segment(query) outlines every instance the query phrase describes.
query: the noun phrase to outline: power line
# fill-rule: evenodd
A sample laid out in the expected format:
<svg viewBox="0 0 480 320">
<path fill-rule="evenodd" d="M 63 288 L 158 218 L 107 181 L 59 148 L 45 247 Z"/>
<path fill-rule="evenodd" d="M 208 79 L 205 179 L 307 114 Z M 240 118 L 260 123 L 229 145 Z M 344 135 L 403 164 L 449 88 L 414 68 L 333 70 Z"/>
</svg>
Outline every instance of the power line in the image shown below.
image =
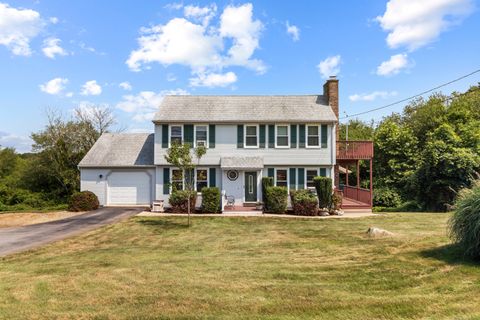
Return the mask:
<svg viewBox="0 0 480 320">
<path fill-rule="evenodd" d="M 390 107 L 413 99 L 424 95 L 456 82 L 471 76 L 475 74 L 480 72 L 480 69 L 478 69 L 474 71 L 462 76 L 458 78 L 437 86 L 428 90 L 422 92 L 406 98 L 397 101 L 389 104 L 372 109 L 354 114 L 339 118 L 340 120 L 349 118 L 369 113 Z"/>
</svg>

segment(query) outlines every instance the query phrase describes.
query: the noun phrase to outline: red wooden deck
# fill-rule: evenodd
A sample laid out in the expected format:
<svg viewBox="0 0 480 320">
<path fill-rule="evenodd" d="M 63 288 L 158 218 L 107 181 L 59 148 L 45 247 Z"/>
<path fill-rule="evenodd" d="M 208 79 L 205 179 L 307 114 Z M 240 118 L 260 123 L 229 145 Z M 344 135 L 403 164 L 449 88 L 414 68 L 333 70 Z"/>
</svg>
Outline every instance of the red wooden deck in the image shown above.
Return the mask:
<svg viewBox="0 0 480 320">
<path fill-rule="evenodd" d="M 373 145 L 373 141 L 336 141 L 336 156 L 337 160 L 365 160 L 372 159 L 374 151 Z"/>
</svg>

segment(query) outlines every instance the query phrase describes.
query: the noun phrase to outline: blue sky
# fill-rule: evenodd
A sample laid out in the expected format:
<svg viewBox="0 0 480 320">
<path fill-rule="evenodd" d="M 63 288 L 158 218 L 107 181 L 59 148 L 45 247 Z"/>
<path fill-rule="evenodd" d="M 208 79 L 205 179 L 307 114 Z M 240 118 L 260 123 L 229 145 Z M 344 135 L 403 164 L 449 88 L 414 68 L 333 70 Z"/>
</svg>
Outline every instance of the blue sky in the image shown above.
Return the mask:
<svg viewBox="0 0 480 320">
<path fill-rule="evenodd" d="M 30 151 L 30 133 L 41 130 L 46 122 L 45 109 L 56 108 L 68 118 L 76 107 L 88 108 L 108 106 L 113 109 L 120 126 L 131 132 L 153 130 L 150 118 L 165 94 L 307 94 L 320 93 L 326 76 L 336 74 L 340 80 L 340 108 L 349 115 L 402 99 L 480 68 L 480 22 L 477 3 L 473 0 L 309 1 L 192 1 L 70 1 L 52 0 L 26 1 L 0 0 L 0 145 L 16 147 L 20 152 Z M 443 92 L 462 91 L 480 81 L 478 74 L 445 88 Z M 363 120 L 380 120 L 382 116 L 402 109 L 403 104 L 363 116 Z"/>
</svg>

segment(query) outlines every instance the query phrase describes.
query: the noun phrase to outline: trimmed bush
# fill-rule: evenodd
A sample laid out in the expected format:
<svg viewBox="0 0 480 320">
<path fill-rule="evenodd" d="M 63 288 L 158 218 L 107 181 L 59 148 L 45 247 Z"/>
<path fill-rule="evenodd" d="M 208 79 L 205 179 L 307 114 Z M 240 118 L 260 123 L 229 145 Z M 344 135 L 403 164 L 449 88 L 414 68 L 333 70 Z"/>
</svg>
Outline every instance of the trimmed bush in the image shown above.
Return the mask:
<svg viewBox="0 0 480 320">
<path fill-rule="evenodd" d="M 401 204 L 401 198 L 399 194 L 394 190 L 389 188 L 381 187 L 379 188 L 374 189 L 373 202 L 374 206 L 385 207 L 399 207 Z"/>
<path fill-rule="evenodd" d="M 271 187 L 274 185 L 273 177 L 262 177 L 262 201 L 264 205 L 264 209 L 267 210 L 266 188 Z"/>
<path fill-rule="evenodd" d="M 332 203 L 332 196 L 333 192 L 332 185 L 332 179 L 327 177 L 316 176 L 313 180 L 317 194 L 318 199 L 319 203 L 319 207 L 322 209 L 325 208 L 329 209 L 331 207 Z"/>
<path fill-rule="evenodd" d="M 190 194 L 190 211 L 192 214 L 195 210 L 196 195 L 196 191 L 180 190 L 174 190 L 169 198 L 169 203 L 171 206 L 172 212 L 177 213 L 188 213 L 188 198 Z"/>
<path fill-rule="evenodd" d="M 89 211 L 98 209 L 99 203 L 97 196 L 93 192 L 87 191 L 83 191 L 81 192 L 77 192 L 73 194 L 70 198 L 68 206 L 68 210 L 76 212 L 81 211 Z"/>
<path fill-rule="evenodd" d="M 299 191 L 292 190 L 290 193 L 294 214 L 298 215 L 307 216 L 314 216 L 318 214 L 318 203 L 317 196 L 309 190 L 297 190 Z"/>
<path fill-rule="evenodd" d="M 280 187 L 272 186 L 266 188 L 266 201 L 268 212 L 277 213 L 285 213 L 287 208 L 288 196 L 288 192 L 286 187 Z"/>
<path fill-rule="evenodd" d="M 220 212 L 220 202 L 221 196 L 220 189 L 216 187 L 211 187 L 209 188 L 205 187 L 201 190 L 202 196 L 202 212 L 209 213 L 215 213 Z"/>
<path fill-rule="evenodd" d="M 341 205 L 342 203 L 343 197 L 341 193 L 336 193 L 334 192 L 332 196 L 332 209 L 335 210 L 339 210 L 341 209 Z"/>
<path fill-rule="evenodd" d="M 466 256 L 476 259 L 480 259 L 480 183 L 477 183 L 470 189 L 461 190 L 455 204 L 456 209 L 449 221 L 449 235 L 452 240 L 462 248 Z"/>
</svg>

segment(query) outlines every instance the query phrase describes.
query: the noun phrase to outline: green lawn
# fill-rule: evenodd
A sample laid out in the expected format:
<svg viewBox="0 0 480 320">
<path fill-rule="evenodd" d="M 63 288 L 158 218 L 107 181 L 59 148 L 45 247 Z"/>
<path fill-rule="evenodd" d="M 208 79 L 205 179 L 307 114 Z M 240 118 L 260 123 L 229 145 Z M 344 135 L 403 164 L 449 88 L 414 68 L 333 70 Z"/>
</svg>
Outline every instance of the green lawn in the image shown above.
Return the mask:
<svg viewBox="0 0 480 320">
<path fill-rule="evenodd" d="M 480 319 L 480 265 L 463 260 L 456 249 L 448 245 L 444 228 L 449 215 L 413 213 L 354 219 L 330 219 L 326 220 L 271 218 L 194 218 L 192 228 L 185 227 L 186 217 L 152 218 L 135 218 L 33 251 L 0 259 L 0 319 L 28 318 L 55 319 L 135 319 L 202 318 L 217 319 L 401 319 L 405 318 L 446 319 Z M 369 226 L 381 227 L 398 234 L 393 239 L 369 239 L 364 234 Z"/>
</svg>

